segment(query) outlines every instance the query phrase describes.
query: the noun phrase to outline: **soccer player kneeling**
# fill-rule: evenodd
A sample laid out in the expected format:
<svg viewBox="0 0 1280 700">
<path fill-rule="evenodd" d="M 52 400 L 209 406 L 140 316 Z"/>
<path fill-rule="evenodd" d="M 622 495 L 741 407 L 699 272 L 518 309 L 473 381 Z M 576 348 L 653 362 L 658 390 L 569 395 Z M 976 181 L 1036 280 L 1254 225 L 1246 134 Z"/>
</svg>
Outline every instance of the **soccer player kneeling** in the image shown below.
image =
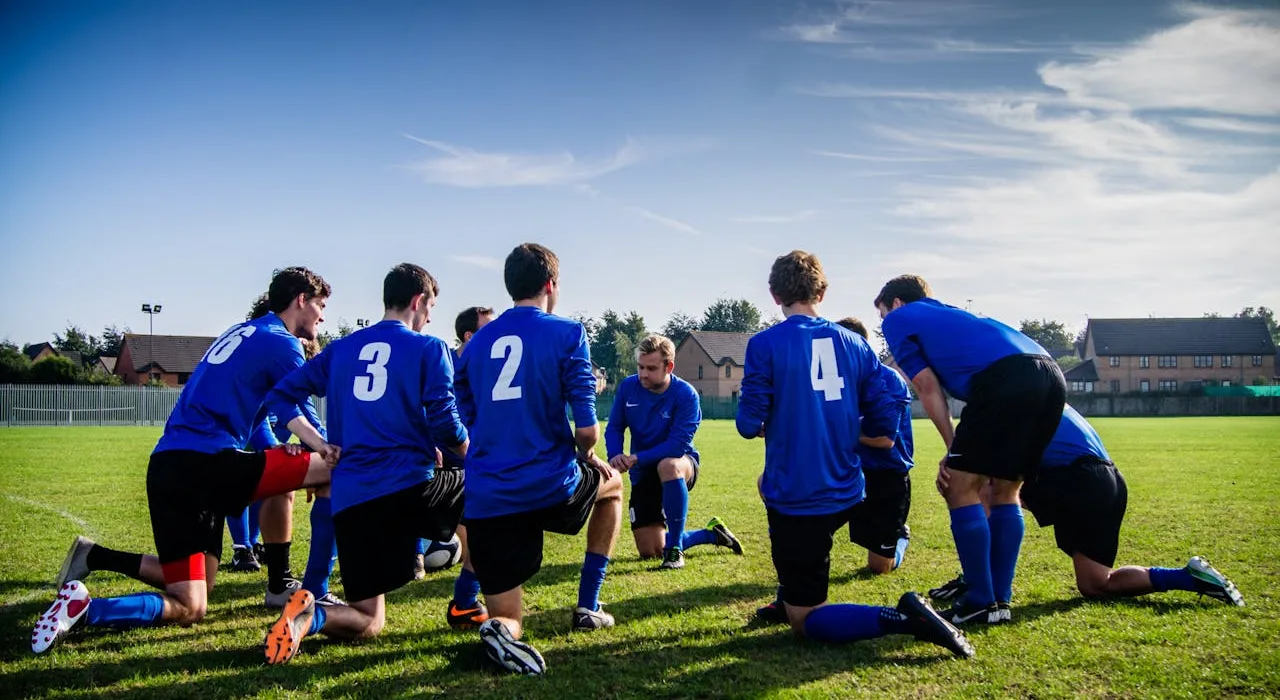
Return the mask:
<svg viewBox="0 0 1280 700">
<path fill-rule="evenodd" d="M 898 416 L 879 371 L 880 362 L 863 338 L 819 316 L 818 309 L 828 285 L 817 257 L 797 250 L 775 260 L 769 278 L 770 291 L 786 320 L 753 336 L 748 343 L 736 425 L 743 438 L 765 438 L 765 464 L 759 487 L 767 510 L 772 555 L 787 616 L 795 632 L 818 641 L 837 643 L 905 633 L 946 648 L 960 657 L 972 656 L 973 650 L 963 634 L 934 611 L 918 593 L 904 593 L 896 608 L 827 602 L 832 535 L 848 522 L 863 496 L 864 478 L 855 449 L 860 431 L 869 437 L 885 436 L 897 429 Z"/>
</svg>

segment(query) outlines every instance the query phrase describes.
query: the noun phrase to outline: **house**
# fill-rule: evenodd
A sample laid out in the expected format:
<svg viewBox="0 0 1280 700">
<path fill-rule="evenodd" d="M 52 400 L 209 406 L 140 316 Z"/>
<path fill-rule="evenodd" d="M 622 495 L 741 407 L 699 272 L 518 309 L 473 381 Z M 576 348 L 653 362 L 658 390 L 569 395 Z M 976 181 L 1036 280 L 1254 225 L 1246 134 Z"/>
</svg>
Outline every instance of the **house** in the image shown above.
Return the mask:
<svg viewBox="0 0 1280 700">
<path fill-rule="evenodd" d="M 24 353 L 32 364 L 49 357 L 58 356 L 59 354 L 52 344 L 47 342 L 29 345 L 24 348 Z"/>
<path fill-rule="evenodd" d="M 1264 321 L 1256 318 L 1145 318 L 1141 319 L 1090 319 L 1086 331 L 1083 354 L 1085 363 L 1065 374 L 1070 391 L 1089 391 L 1090 381 L 1095 391 L 1110 392 L 1182 391 L 1206 385 L 1249 385 L 1260 381 L 1269 382 L 1276 374 L 1276 346 Z"/>
<path fill-rule="evenodd" d="M 179 386 L 185 384 L 201 359 L 216 339 L 215 337 L 132 334 L 125 334 L 121 346 L 121 351 L 115 363 L 114 373 L 122 377 L 125 384 L 144 384 L 148 379 L 160 381 L 170 386 Z"/>
<path fill-rule="evenodd" d="M 676 374 L 687 381 L 704 397 L 727 397 L 736 399 L 739 392 L 745 364 L 745 354 L 747 342 L 753 334 L 706 331 L 691 331 L 679 344 L 676 351 Z"/>
<path fill-rule="evenodd" d="M 94 364 L 90 366 L 91 370 L 99 373 L 109 375 L 113 374 L 117 363 L 117 357 L 111 356 L 100 356 Z"/>
</svg>

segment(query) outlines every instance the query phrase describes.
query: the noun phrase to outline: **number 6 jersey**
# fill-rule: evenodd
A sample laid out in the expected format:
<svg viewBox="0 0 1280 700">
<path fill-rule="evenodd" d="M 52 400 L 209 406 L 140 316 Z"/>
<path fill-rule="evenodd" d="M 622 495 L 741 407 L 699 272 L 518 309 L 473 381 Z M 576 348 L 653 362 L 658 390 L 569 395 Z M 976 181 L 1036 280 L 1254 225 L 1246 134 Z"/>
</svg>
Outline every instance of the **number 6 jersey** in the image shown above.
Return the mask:
<svg viewBox="0 0 1280 700">
<path fill-rule="evenodd" d="M 595 387 L 585 330 L 580 322 L 546 313 L 535 307 L 519 306 L 509 309 L 479 330 L 464 351 L 456 371 L 459 403 L 473 430 L 466 462 L 466 518 L 486 518 L 538 509 L 566 501 L 577 486 L 576 447 L 566 408 L 571 406 L 578 428 L 596 425 Z"/>
</svg>

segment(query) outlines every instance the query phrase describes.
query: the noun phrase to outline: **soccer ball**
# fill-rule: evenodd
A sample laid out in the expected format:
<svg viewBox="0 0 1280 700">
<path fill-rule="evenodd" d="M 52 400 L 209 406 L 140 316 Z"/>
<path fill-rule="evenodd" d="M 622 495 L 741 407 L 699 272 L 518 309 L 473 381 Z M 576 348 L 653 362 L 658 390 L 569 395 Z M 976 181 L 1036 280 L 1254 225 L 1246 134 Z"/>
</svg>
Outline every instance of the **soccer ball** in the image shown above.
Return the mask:
<svg viewBox="0 0 1280 700">
<path fill-rule="evenodd" d="M 424 569 L 428 572 L 440 571 L 457 564 L 462 559 L 462 544 L 456 533 L 449 541 L 440 541 L 430 540 L 424 554 Z"/>
</svg>

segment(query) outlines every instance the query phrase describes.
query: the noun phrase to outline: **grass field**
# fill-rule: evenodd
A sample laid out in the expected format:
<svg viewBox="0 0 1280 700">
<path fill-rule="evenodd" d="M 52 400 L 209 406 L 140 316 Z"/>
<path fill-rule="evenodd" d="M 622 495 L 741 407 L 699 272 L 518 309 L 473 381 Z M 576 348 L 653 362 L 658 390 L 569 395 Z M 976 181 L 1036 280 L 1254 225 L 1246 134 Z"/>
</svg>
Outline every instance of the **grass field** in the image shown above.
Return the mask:
<svg viewBox="0 0 1280 700">
<path fill-rule="evenodd" d="M 452 633 L 443 620 L 454 572 L 438 574 L 391 594 L 384 636 L 356 646 L 309 638 L 301 655 L 285 667 L 265 667 L 257 645 L 276 614 L 261 607 L 265 574 L 220 574 L 207 620 L 197 627 L 118 631 L 78 630 L 48 654 L 34 657 L 27 646 L 32 623 L 54 595 L 50 583 L 73 536 L 82 532 L 118 549 L 149 550 L 152 544 L 144 492 L 145 463 L 160 430 L 144 428 L 0 429 L 0 697 L 370 697 L 446 695 L 469 698 L 690 697 L 1243 697 L 1280 696 L 1280 418 L 1100 419 L 1095 423 L 1129 483 L 1130 499 L 1118 563 L 1179 566 L 1201 553 L 1238 584 L 1249 606 L 1241 609 L 1180 592 L 1109 602 L 1085 602 L 1076 595 L 1069 560 L 1055 549 L 1051 531 L 1035 529 L 1031 516 L 1015 587 L 1014 624 L 970 632 L 978 656 L 956 661 L 937 648 L 898 636 L 833 648 L 796 640 L 783 628 L 750 626 L 750 613 L 774 593 L 764 513 L 753 491 L 763 443 L 739 439 L 728 421 L 707 421 L 697 437 L 705 466 L 689 507 L 692 525 L 720 514 L 742 539 L 748 551 L 741 559 L 722 549 L 692 549 L 685 570 L 659 573 L 637 559 L 625 525 L 602 597 L 619 622 L 617 628 L 588 635 L 569 634 L 569 608 L 574 601 L 584 538 L 549 537 L 545 565 L 526 591 L 527 636 L 545 655 L 550 669 L 541 680 L 491 673 L 472 633 Z M 903 591 L 928 589 L 957 572 L 944 505 L 931 486 L 941 444 L 927 422 L 918 422 L 911 546 L 903 569 L 876 579 L 859 572 L 866 553 L 840 540 L 833 555 L 831 600 L 893 605 Z M 142 585 L 113 574 L 97 574 L 87 581 L 95 596 L 139 591 Z M 300 572 L 306 556 L 307 513 L 299 498 L 293 565 Z"/>
</svg>

